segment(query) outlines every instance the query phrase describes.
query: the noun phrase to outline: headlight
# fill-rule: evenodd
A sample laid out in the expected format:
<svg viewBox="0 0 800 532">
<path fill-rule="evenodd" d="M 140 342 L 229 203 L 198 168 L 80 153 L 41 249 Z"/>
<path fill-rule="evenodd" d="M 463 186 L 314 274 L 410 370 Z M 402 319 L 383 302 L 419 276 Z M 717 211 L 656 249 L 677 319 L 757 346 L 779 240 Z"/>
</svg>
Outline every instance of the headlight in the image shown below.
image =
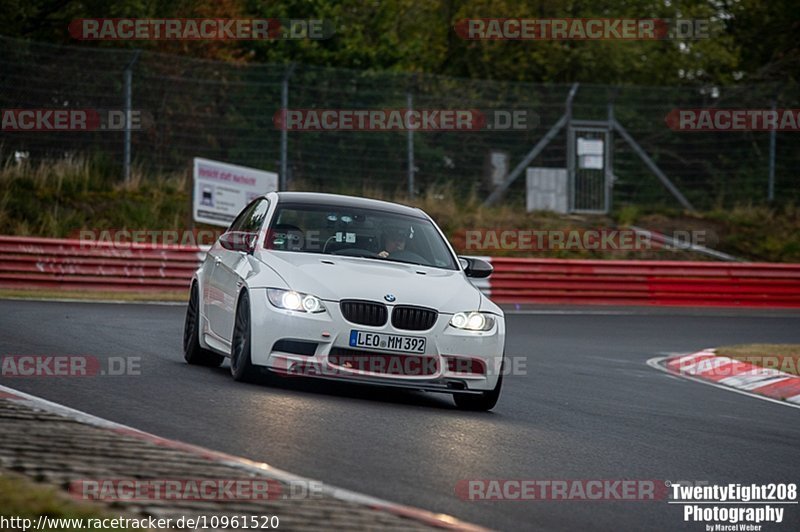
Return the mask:
<svg viewBox="0 0 800 532">
<path fill-rule="evenodd" d="M 490 315 L 475 311 L 469 312 L 461 312 L 454 314 L 450 321 L 450 326 L 460 329 L 475 331 L 483 331 L 490 330 L 494 324 L 494 318 Z"/>
<path fill-rule="evenodd" d="M 269 288 L 267 292 L 270 302 L 276 307 L 300 312 L 317 313 L 325 312 L 325 308 L 320 299 L 315 296 L 294 291 L 281 289 Z"/>
</svg>

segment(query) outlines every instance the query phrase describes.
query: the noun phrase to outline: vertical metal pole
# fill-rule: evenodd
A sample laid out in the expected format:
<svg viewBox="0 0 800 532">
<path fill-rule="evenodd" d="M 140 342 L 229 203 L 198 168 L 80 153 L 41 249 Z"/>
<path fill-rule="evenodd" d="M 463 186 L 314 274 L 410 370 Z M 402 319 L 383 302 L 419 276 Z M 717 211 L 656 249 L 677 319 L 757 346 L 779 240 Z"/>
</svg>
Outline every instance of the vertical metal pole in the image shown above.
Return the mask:
<svg viewBox="0 0 800 532">
<path fill-rule="evenodd" d="M 131 167 L 131 129 L 126 125 L 124 132 L 124 181 L 127 185 L 130 181 Z M 124 87 L 125 101 L 124 108 L 126 120 L 130 114 L 132 103 L 132 71 L 130 68 L 126 68 L 124 72 Z"/>
<path fill-rule="evenodd" d="M 281 94 L 281 107 L 283 115 L 283 120 L 281 132 L 280 159 L 279 185 L 278 190 L 283 191 L 287 190 L 288 184 L 288 131 L 286 123 L 286 115 L 288 111 L 289 85 L 289 80 L 295 67 L 295 63 L 291 63 L 288 68 L 283 79 Z"/>
<path fill-rule="evenodd" d="M 408 194 L 409 200 L 413 200 L 415 196 L 415 172 L 414 149 L 414 133 L 413 129 L 409 128 L 407 130 L 407 157 L 408 169 L 407 173 L 408 185 Z M 407 108 L 410 113 L 413 109 L 413 97 L 411 91 L 407 91 Z"/>
<path fill-rule="evenodd" d="M 579 87 L 579 83 L 573 83 L 567 98 L 565 106 L 566 110 L 564 114 L 558 120 L 527 154 L 523 159 L 508 175 L 503 182 L 494 189 L 483 203 L 484 206 L 490 206 L 496 203 L 513 182 L 525 171 L 527 167 L 544 149 L 557 135 L 563 128 L 569 126 L 571 118 L 571 110 L 572 100 Z M 567 142 L 567 148 L 569 151 L 569 139 Z"/>
<path fill-rule="evenodd" d="M 567 189 L 567 213 L 573 213 L 575 202 L 574 194 L 575 188 L 573 182 L 573 154 L 572 131 L 571 127 L 567 125 L 566 132 L 566 149 Z M 566 124 L 570 124 L 568 120 Z"/>
<path fill-rule="evenodd" d="M 131 177 L 131 122 L 132 100 L 132 69 L 142 51 L 136 50 L 131 60 L 126 66 L 124 72 L 124 107 L 125 115 L 124 144 L 124 159 L 123 163 L 124 169 L 124 183 L 129 184 Z"/>
<path fill-rule="evenodd" d="M 768 201 L 770 202 L 774 201 L 774 186 L 775 174 L 776 152 L 776 137 L 777 133 L 776 128 L 772 128 L 770 132 L 769 161 L 768 188 Z M 773 99 L 772 106 L 772 112 L 776 111 L 777 105 L 776 99 Z"/>
<path fill-rule="evenodd" d="M 575 177 L 575 133 L 572 124 L 572 102 L 579 85 L 578 83 L 574 83 L 571 88 L 565 102 L 565 112 L 567 131 L 566 139 L 567 139 L 566 153 L 567 157 L 567 192 L 568 196 L 567 201 L 567 206 L 568 212 L 573 212 L 576 207 L 575 194 L 576 196 Z"/>
<path fill-rule="evenodd" d="M 608 127 L 605 136 L 606 141 L 605 156 L 605 213 L 610 212 L 612 206 L 613 182 L 614 177 L 613 168 L 613 157 L 614 153 L 613 146 L 613 135 L 614 107 L 613 100 L 609 100 L 608 105 Z"/>
</svg>

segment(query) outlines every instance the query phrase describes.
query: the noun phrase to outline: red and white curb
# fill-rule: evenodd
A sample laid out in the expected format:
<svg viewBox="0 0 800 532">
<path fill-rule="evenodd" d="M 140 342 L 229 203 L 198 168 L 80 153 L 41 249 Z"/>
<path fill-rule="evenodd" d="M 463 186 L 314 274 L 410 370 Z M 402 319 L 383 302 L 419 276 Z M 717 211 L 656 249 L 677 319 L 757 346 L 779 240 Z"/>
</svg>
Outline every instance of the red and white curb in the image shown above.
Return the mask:
<svg viewBox="0 0 800 532">
<path fill-rule="evenodd" d="M 653 358 L 647 361 L 648 365 L 674 375 L 788 406 L 800 408 L 800 377 L 774 369 L 761 367 L 724 356 L 718 356 L 713 349 L 706 349 L 695 353 Z"/>
<path fill-rule="evenodd" d="M 258 462 L 174 440 L 164 438 L 120 424 L 4 386 L 0 385 L 0 399 L 11 400 L 36 409 L 71 419 L 75 421 L 152 443 L 161 446 L 193 453 L 206 459 L 258 474 L 265 475 L 286 483 L 307 482 L 311 480 L 271 466 L 265 463 Z M 377 511 L 381 511 L 408 518 L 436 528 L 482 532 L 490 530 L 461 520 L 451 516 L 394 503 L 323 483 L 322 493 L 333 498 L 366 506 Z"/>
</svg>

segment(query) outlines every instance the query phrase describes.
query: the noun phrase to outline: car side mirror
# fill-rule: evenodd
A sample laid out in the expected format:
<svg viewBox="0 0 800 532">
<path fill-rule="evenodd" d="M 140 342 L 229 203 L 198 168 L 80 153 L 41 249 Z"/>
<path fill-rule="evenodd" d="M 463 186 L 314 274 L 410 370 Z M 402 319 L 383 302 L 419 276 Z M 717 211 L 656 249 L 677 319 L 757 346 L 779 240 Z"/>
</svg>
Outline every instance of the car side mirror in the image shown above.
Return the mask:
<svg viewBox="0 0 800 532">
<path fill-rule="evenodd" d="M 459 257 L 459 260 L 467 277 L 478 278 L 485 278 L 491 275 L 493 271 L 492 265 L 488 261 L 473 257 Z"/>
<path fill-rule="evenodd" d="M 255 233 L 237 231 L 225 232 L 220 236 L 219 241 L 220 245 L 226 250 L 243 252 L 249 254 L 254 251 L 257 234 Z"/>
</svg>

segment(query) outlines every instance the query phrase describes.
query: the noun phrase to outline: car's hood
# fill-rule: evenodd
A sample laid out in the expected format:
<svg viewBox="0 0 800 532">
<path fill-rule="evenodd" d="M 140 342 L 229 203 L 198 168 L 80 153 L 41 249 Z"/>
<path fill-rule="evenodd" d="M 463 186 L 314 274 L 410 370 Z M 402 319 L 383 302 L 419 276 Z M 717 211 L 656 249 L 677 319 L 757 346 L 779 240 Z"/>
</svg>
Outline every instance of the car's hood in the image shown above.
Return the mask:
<svg viewBox="0 0 800 532">
<path fill-rule="evenodd" d="M 313 294 L 325 300 L 358 299 L 385 301 L 384 296 L 391 294 L 397 297 L 393 304 L 417 305 L 433 308 L 446 313 L 478 309 L 481 301 L 480 292 L 459 271 L 447 270 L 379 260 L 317 254 L 267 251 L 261 258 L 282 277 L 291 289 Z"/>
</svg>

